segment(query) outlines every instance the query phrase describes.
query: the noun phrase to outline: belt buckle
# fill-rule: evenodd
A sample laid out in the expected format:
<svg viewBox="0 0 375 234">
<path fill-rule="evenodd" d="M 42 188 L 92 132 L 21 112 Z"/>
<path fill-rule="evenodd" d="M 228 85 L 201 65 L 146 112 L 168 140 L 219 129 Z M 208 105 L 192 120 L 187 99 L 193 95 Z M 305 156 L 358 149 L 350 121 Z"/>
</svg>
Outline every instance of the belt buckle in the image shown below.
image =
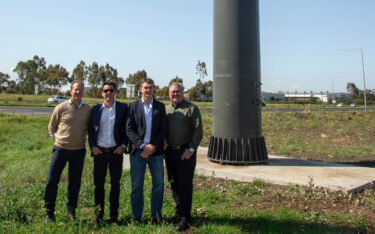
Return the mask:
<svg viewBox="0 0 375 234">
<path fill-rule="evenodd" d="M 109 147 L 111 148 L 104 148 L 104 152 L 110 152 L 115 149 L 113 148 L 115 147 Z"/>
</svg>

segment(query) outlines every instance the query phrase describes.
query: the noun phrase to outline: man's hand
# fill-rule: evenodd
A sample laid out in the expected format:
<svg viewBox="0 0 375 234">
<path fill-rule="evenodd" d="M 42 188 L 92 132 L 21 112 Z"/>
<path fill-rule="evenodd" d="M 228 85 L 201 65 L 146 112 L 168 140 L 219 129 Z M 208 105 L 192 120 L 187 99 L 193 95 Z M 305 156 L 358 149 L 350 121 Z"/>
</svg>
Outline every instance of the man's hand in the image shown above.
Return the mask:
<svg viewBox="0 0 375 234">
<path fill-rule="evenodd" d="M 97 155 L 102 154 L 101 150 L 97 147 L 95 146 L 94 145 L 91 149 L 91 152 L 95 155 Z"/>
<path fill-rule="evenodd" d="M 144 145 L 142 149 L 144 150 L 142 151 L 141 155 L 143 158 L 147 158 L 151 155 L 156 151 L 156 147 L 151 144 L 148 144 Z"/>
<path fill-rule="evenodd" d="M 192 156 L 194 152 L 192 152 L 188 149 L 185 149 L 185 150 L 181 157 L 181 160 L 186 160 L 184 159 L 189 160 L 191 156 Z"/>
<path fill-rule="evenodd" d="M 126 149 L 122 146 L 120 146 L 116 148 L 114 152 L 114 154 L 122 155 L 125 150 Z"/>
</svg>

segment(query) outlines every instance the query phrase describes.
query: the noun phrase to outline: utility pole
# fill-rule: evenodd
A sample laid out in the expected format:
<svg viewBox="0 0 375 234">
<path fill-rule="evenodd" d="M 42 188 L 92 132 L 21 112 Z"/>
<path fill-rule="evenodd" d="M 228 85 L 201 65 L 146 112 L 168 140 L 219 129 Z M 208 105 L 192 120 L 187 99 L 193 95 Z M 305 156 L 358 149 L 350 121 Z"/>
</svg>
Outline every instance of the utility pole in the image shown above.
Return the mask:
<svg viewBox="0 0 375 234">
<path fill-rule="evenodd" d="M 364 110 L 367 111 L 367 105 L 366 94 L 366 90 L 365 73 L 364 64 L 363 49 L 361 48 L 357 48 L 355 49 L 337 49 L 340 51 L 360 51 L 361 53 L 362 70 L 363 79 L 364 93 Z"/>
</svg>

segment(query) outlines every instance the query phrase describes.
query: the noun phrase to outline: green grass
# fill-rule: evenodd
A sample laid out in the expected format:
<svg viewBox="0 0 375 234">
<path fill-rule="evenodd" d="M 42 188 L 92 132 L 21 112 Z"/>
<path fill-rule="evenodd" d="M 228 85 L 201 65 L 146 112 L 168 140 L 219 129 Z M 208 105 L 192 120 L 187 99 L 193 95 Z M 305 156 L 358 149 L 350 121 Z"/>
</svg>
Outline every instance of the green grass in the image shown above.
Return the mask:
<svg viewBox="0 0 375 234">
<path fill-rule="evenodd" d="M 263 135 L 265 136 L 268 152 L 272 154 L 282 155 L 327 161 L 354 161 L 373 160 L 375 153 L 375 142 L 371 139 L 375 139 L 375 112 L 318 112 L 296 113 L 263 113 Z"/>
<path fill-rule="evenodd" d="M 13 115 L 0 114 L 0 211 L 0 225 L 2 233 L 31 233 L 35 232 L 48 233 L 175 233 L 177 228 L 167 221 L 158 227 L 147 221 L 150 216 L 150 203 L 151 179 L 149 175 L 145 178 L 145 198 L 144 223 L 138 226 L 133 224 L 131 220 L 130 193 L 131 185 L 129 171 L 124 171 L 121 182 L 120 208 L 119 212 L 120 224 L 111 224 L 104 223 L 101 227 L 95 224 L 94 216 L 95 210 L 94 206 L 93 165 L 92 160 L 87 152 L 82 180 L 82 184 L 77 211 L 77 222 L 70 222 L 66 220 L 65 213 L 67 186 L 67 171 L 64 170 L 59 187 L 56 205 L 56 223 L 44 224 L 44 216 L 43 199 L 46 177 L 52 150 L 53 140 L 48 136 L 47 127 L 49 119 L 45 117 L 29 117 Z M 277 207 L 267 206 L 269 200 L 297 198 L 297 195 L 291 195 L 300 191 L 300 187 L 294 186 L 286 187 L 286 193 L 277 193 L 274 198 L 264 198 L 274 190 L 273 186 L 261 180 L 256 180 L 251 183 L 244 183 L 221 180 L 217 181 L 213 178 L 196 177 L 193 201 L 193 226 L 189 232 L 196 233 L 227 233 L 270 232 L 274 233 L 291 232 L 358 232 L 366 230 L 369 221 L 364 218 L 342 212 L 322 214 L 318 215 L 313 212 L 303 212 L 293 208 L 286 208 L 280 203 Z M 174 214 L 174 203 L 166 180 L 166 189 L 163 207 L 163 214 L 166 220 Z M 369 193 L 367 206 L 374 207 L 373 193 Z M 109 207 L 107 203 L 105 212 L 108 217 Z M 109 183 L 106 183 L 106 191 L 109 191 Z M 258 207 L 257 204 L 264 204 L 264 207 Z M 276 116 L 281 119 L 285 117 Z"/>
</svg>

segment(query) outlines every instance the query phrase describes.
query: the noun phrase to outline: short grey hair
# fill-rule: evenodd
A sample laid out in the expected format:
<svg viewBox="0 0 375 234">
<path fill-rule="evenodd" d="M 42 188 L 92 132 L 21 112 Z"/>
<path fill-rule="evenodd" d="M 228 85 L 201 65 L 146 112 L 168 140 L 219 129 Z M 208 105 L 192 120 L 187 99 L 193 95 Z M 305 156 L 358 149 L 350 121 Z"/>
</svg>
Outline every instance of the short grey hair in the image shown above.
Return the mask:
<svg viewBox="0 0 375 234">
<path fill-rule="evenodd" d="M 169 87 L 169 91 L 171 87 L 174 86 L 178 86 L 180 91 L 183 92 L 184 91 L 184 87 L 181 83 L 177 82 L 174 82 L 170 84 Z"/>
</svg>

